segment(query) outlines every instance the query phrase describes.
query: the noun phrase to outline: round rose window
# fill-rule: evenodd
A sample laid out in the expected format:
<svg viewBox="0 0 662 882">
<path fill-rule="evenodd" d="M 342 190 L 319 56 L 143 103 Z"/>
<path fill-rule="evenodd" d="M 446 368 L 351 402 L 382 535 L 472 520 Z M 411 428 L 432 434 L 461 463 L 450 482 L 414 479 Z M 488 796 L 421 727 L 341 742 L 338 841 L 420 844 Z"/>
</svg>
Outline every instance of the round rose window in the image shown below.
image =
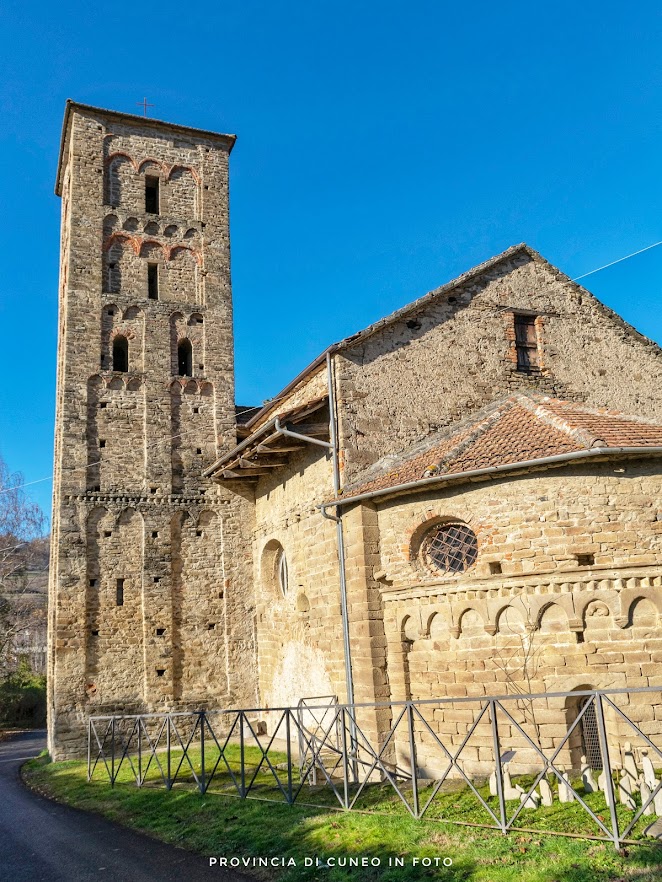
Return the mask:
<svg viewBox="0 0 662 882">
<path fill-rule="evenodd" d="M 476 562 L 478 549 L 476 535 L 466 524 L 456 523 L 439 524 L 425 536 L 421 548 L 422 558 L 427 567 L 433 571 L 447 573 L 457 573 L 464 572 Z"/>
</svg>

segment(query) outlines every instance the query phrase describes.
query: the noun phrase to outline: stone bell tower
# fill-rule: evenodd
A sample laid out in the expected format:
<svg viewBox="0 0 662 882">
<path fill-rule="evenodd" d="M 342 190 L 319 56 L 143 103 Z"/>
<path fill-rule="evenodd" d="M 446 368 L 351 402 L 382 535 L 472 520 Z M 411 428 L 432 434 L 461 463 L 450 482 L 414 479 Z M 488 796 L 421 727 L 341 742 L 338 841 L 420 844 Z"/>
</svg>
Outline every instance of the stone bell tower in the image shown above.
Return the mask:
<svg viewBox="0 0 662 882">
<path fill-rule="evenodd" d="M 49 635 L 49 748 L 56 759 L 81 753 L 85 745 L 86 718 L 90 714 L 163 710 L 253 700 L 252 600 L 237 586 L 249 584 L 249 562 L 236 549 L 247 547 L 248 502 L 219 488 L 201 475 L 219 454 L 236 443 L 229 231 L 228 162 L 236 138 L 69 102 L 66 107 L 56 190 L 62 198 L 61 267 Z"/>
</svg>

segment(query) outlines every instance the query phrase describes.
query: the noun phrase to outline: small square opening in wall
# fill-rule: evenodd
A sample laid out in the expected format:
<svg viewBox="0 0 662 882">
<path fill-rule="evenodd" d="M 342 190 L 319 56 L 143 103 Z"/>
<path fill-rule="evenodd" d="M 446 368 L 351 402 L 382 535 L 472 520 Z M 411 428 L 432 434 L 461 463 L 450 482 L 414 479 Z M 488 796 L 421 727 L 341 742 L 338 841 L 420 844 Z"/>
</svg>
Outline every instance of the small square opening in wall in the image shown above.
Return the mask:
<svg viewBox="0 0 662 882">
<path fill-rule="evenodd" d="M 107 402 L 100 402 L 99 407 L 101 409 L 106 409 L 107 407 Z"/>
<path fill-rule="evenodd" d="M 100 485 L 95 485 L 93 489 L 93 492 L 95 492 L 99 493 L 100 491 Z"/>
<path fill-rule="evenodd" d="M 198 367 L 199 370 L 204 370 L 204 364 L 199 364 Z"/>
<path fill-rule="evenodd" d="M 156 576 L 153 578 L 153 582 L 156 584 L 160 582 L 161 578 L 162 577 Z"/>
<path fill-rule="evenodd" d="M 202 449 L 200 448 L 196 448 L 196 453 L 199 455 L 203 454 L 202 453 Z"/>
<path fill-rule="evenodd" d="M 106 538 L 110 538 L 112 535 L 112 531 L 104 531 L 104 537 Z"/>
<path fill-rule="evenodd" d="M 595 558 L 593 554 L 587 553 L 582 554 L 577 554 L 576 558 L 578 566 L 594 566 L 595 562 Z"/>
<path fill-rule="evenodd" d="M 156 669 L 156 673 L 158 677 L 163 677 L 165 674 L 165 669 Z"/>
<path fill-rule="evenodd" d="M 106 440 L 104 439 L 100 439 L 99 442 L 99 448 L 102 449 L 106 447 Z"/>
<path fill-rule="evenodd" d="M 193 407 L 193 412 L 194 414 L 198 414 L 200 411 L 199 407 Z"/>
<path fill-rule="evenodd" d="M 489 571 L 491 575 L 497 575 L 502 574 L 502 564 L 499 562 L 489 562 Z"/>
<path fill-rule="evenodd" d="M 207 629 L 210 630 L 214 630 L 216 626 L 216 624 L 214 623 L 208 623 Z"/>
<path fill-rule="evenodd" d="M 154 530 L 151 534 L 152 538 L 158 538 L 159 536 L 159 535 L 158 531 Z"/>
<path fill-rule="evenodd" d="M 220 591 L 218 595 L 219 600 L 224 598 L 224 592 L 222 591 Z"/>
<path fill-rule="evenodd" d="M 97 585 L 97 579 L 95 578 L 90 578 L 89 581 L 89 587 L 96 587 Z"/>
<path fill-rule="evenodd" d="M 99 635 L 99 630 L 97 629 L 92 629 L 91 632 L 91 636 L 94 637 L 98 637 Z"/>
<path fill-rule="evenodd" d="M 151 487 L 150 489 L 150 493 L 152 494 L 156 494 L 157 492 L 157 488 L 155 487 Z"/>
<path fill-rule="evenodd" d="M 202 537 L 203 535 L 203 531 L 201 530 L 196 530 L 196 536 L 198 537 Z"/>
<path fill-rule="evenodd" d="M 159 627 L 161 628 L 156 628 L 156 636 L 164 636 L 166 631 L 167 630 L 163 627 Z"/>
</svg>

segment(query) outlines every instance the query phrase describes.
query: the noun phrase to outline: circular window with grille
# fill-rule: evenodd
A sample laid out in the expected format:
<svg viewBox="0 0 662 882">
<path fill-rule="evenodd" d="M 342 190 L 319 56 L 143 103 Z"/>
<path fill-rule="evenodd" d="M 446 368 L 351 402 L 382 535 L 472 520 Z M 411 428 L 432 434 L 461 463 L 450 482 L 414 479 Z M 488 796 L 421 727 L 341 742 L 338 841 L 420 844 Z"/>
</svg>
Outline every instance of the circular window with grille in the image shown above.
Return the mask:
<svg viewBox="0 0 662 882">
<path fill-rule="evenodd" d="M 476 535 L 466 524 L 458 523 L 446 523 L 437 525 L 426 534 L 421 545 L 421 552 L 422 560 L 428 569 L 436 573 L 460 573 L 465 571 L 473 565 L 477 558 L 478 548 Z"/>
</svg>

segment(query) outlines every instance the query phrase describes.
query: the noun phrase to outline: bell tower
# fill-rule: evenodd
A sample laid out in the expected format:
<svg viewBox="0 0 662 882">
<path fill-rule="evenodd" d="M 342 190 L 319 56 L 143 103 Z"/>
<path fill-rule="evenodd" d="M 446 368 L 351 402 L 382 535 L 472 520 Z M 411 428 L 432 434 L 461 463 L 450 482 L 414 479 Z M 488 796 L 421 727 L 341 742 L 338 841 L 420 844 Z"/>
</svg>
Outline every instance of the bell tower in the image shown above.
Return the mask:
<svg viewBox="0 0 662 882">
<path fill-rule="evenodd" d="M 236 443 L 229 229 L 228 164 L 235 137 L 67 102 L 55 192 L 62 197 L 62 216 L 58 362 L 49 629 L 49 747 L 54 757 L 74 756 L 83 750 L 88 714 L 155 711 L 239 701 L 251 680 L 253 660 L 250 600 L 233 586 L 246 583 L 240 556 L 231 550 L 243 544 L 241 523 L 249 516 L 245 501 L 201 477 L 205 468 Z"/>
</svg>

